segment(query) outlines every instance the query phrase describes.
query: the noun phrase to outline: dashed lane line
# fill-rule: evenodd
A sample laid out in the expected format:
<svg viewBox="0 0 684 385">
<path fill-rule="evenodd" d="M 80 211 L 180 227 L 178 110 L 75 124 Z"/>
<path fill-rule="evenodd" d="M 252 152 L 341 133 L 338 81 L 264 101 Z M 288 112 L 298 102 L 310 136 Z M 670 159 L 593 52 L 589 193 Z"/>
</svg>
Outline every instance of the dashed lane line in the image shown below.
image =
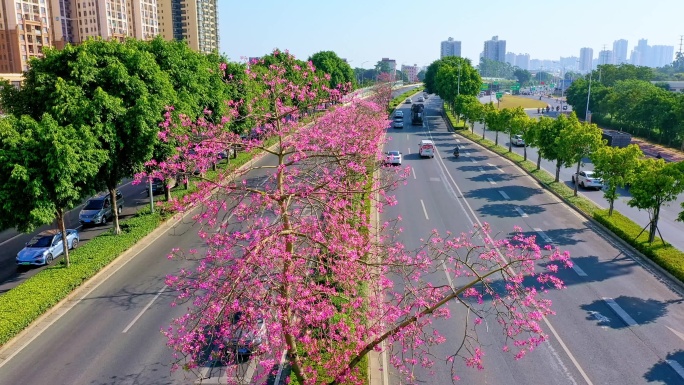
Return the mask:
<svg viewBox="0 0 684 385">
<path fill-rule="evenodd" d="M 638 325 L 638 323 L 623 309 L 611 298 L 604 297 L 603 299 L 614 312 L 630 327 Z"/>
</svg>

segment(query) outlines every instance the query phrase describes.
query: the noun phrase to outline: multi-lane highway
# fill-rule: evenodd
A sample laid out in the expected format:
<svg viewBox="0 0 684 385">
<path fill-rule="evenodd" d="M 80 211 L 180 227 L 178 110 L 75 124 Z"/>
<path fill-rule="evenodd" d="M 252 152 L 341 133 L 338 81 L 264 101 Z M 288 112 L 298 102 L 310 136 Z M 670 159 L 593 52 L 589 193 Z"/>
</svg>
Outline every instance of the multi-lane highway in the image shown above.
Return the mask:
<svg viewBox="0 0 684 385">
<path fill-rule="evenodd" d="M 681 205 L 684 201 L 684 194 L 680 194 L 677 200 L 663 207 L 660 213 L 659 229 L 664 239 L 680 250 L 684 250 L 684 238 L 680 236 L 684 231 L 684 223 L 676 221 L 678 214 L 682 209 Z M 631 197 L 627 189 L 619 189 L 620 196 L 614 203 L 615 209 L 644 228 L 650 222 L 648 212 L 631 207 L 627 203 Z M 608 208 L 608 202 L 603 196 L 603 192 L 579 188 L 578 192 L 601 207 Z M 561 169 L 560 180 L 567 184 L 570 188 L 574 187 L 571 181 L 572 176 L 576 170 L 576 166 Z M 555 163 L 542 159 L 541 167 L 554 175 L 555 171 Z M 537 159 L 537 148 L 527 147 L 527 157 L 535 163 Z M 499 145 L 507 147 L 509 142 L 507 133 L 499 132 Z M 593 170 L 593 165 L 589 159 L 585 159 L 582 169 Z M 485 137 L 494 142 L 496 132 L 486 130 Z M 476 122 L 474 133 L 482 135 L 483 125 Z M 523 148 L 513 146 L 513 151 L 523 156 Z M 537 118 L 536 111 L 527 111 L 530 116 Z"/>
<path fill-rule="evenodd" d="M 567 283 L 567 289 L 550 293 L 557 314 L 543 321 L 542 326 L 551 340 L 519 361 L 500 350 L 505 341 L 494 321 L 489 319 L 491 327 L 481 328 L 480 341 L 485 348 L 484 370 L 463 369 L 464 365 L 457 364 L 458 374 L 465 383 L 518 384 L 629 384 L 654 383 L 671 384 L 684 383 L 684 307 L 681 294 L 642 264 L 620 245 L 549 193 L 540 188 L 538 183 L 504 159 L 448 131 L 440 115 L 441 101 L 433 95 L 426 102 L 427 124 L 420 127 L 410 125 L 408 105 L 404 104 L 405 129 L 387 129 L 391 140 L 385 149 L 402 151 L 404 165 L 413 168 L 406 184 L 397 191 L 398 205 L 385 211 L 382 220 L 402 215 L 402 238 L 410 248 L 418 245 L 418 239 L 426 237 L 432 229 L 456 232 L 469 230 L 473 224 L 488 222 L 497 236 L 508 236 L 515 225 L 521 226 L 525 234 L 536 236 L 540 244 L 552 244 L 570 252 L 576 267 L 559 272 L 559 276 Z M 463 333 L 463 309 L 454 305 L 451 319 L 439 322 L 441 330 L 450 340 L 434 353 L 442 357 L 453 352 Z M 449 365 L 438 363 L 435 376 L 429 376 L 426 370 L 418 369 L 417 376 L 429 383 L 450 383 Z M 416 145 L 422 139 L 433 139 L 438 149 L 435 159 L 419 158 Z M 461 147 L 461 156 L 457 160 L 450 153 L 457 144 Z M 397 384 L 401 381 L 395 375 L 390 383 Z"/>
</svg>

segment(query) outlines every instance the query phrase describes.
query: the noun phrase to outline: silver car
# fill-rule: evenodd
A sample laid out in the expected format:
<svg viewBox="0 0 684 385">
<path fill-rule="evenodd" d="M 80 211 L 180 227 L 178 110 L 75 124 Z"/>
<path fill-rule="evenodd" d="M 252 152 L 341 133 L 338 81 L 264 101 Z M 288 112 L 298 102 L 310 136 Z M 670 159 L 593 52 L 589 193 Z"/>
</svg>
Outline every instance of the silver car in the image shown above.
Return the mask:
<svg viewBox="0 0 684 385">
<path fill-rule="evenodd" d="M 48 265 L 56 258 L 65 252 L 64 251 L 61 232 L 56 229 L 44 231 L 33 237 L 17 255 L 16 262 L 18 266 L 43 265 Z M 74 229 L 66 229 L 68 249 L 74 249 L 78 246 L 80 239 L 78 231 Z"/>
<path fill-rule="evenodd" d="M 104 224 L 113 217 L 113 213 L 111 205 L 109 193 L 108 192 L 89 199 L 79 214 L 79 220 L 83 226 L 100 224 Z M 124 203 L 124 199 L 121 193 L 117 189 L 116 194 L 116 200 L 118 215 L 121 215 Z"/>
</svg>

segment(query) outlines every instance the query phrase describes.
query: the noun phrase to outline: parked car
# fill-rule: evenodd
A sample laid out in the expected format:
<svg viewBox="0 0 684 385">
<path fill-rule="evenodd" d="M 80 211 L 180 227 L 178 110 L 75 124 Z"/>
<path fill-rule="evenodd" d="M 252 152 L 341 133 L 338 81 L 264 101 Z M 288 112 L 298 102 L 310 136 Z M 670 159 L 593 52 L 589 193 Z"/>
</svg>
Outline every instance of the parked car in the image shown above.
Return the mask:
<svg viewBox="0 0 684 385">
<path fill-rule="evenodd" d="M 41 232 L 32 238 L 17 255 L 16 262 L 18 266 L 43 265 L 48 265 L 56 258 L 64 253 L 64 249 L 63 245 L 61 232 L 57 229 L 53 229 Z M 74 249 L 78 246 L 80 239 L 78 231 L 74 229 L 66 229 L 68 249 Z"/>
<path fill-rule="evenodd" d="M 152 182 L 152 191 L 153 195 L 165 193 L 165 184 L 169 186 L 169 190 L 179 184 L 176 178 L 169 178 L 166 182 L 162 179 L 154 178 Z M 146 194 L 149 198 L 149 187 L 144 190 Z M 117 195 L 117 204 L 119 199 Z"/>
<path fill-rule="evenodd" d="M 266 327 L 265 320 L 261 318 L 256 319 L 254 325 L 250 327 L 244 326 L 243 313 L 239 311 L 233 314 L 231 322 L 235 326 L 235 330 L 226 345 L 229 352 L 235 353 L 238 356 L 249 356 L 263 343 L 266 337 Z"/>
<path fill-rule="evenodd" d="M 577 173 L 572 176 L 572 182 L 577 183 L 583 188 L 594 188 L 598 190 L 603 189 L 603 179 L 593 176 L 595 175 L 593 171 L 583 170 L 579 172 L 579 176 Z"/>
<path fill-rule="evenodd" d="M 512 136 L 512 144 L 516 146 L 525 146 L 525 142 L 522 136 L 522 135 L 517 134 Z"/>
<path fill-rule="evenodd" d="M 386 155 L 385 163 L 389 165 L 401 165 L 402 163 L 402 153 L 398 151 L 388 151 L 384 154 Z"/>
<path fill-rule="evenodd" d="M 79 214 L 79 220 L 83 226 L 99 224 L 104 224 L 113 217 L 112 205 L 111 205 L 109 192 L 105 192 L 88 200 L 87 202 Z M 121 193 L 117 189 L 116 193 L 117 209 L 118 214 L 121 215 L 124 204 L 124 199 Z"/>
</svg>

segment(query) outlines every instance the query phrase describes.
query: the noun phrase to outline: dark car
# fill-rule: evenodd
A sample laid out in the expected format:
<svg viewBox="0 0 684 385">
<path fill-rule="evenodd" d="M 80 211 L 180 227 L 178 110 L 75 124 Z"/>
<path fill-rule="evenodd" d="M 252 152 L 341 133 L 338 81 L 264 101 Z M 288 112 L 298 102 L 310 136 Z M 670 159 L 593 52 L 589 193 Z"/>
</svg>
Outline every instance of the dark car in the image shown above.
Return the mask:
<svg viewBox="0 0 684 385">
<path fill-rule="evenodd" d="M 88 225 L 105 224 L 109 220 L 113 218 L 112 206 L 109 193 L 105 192 L 88 200 L 79 214 L 79 220 L 84 227 Z M 124 203 L 124 199 L 121 193 L 117 189 L 116 194 L 116 199 L 118 215 L 121 215 Z"/>
</svg>

